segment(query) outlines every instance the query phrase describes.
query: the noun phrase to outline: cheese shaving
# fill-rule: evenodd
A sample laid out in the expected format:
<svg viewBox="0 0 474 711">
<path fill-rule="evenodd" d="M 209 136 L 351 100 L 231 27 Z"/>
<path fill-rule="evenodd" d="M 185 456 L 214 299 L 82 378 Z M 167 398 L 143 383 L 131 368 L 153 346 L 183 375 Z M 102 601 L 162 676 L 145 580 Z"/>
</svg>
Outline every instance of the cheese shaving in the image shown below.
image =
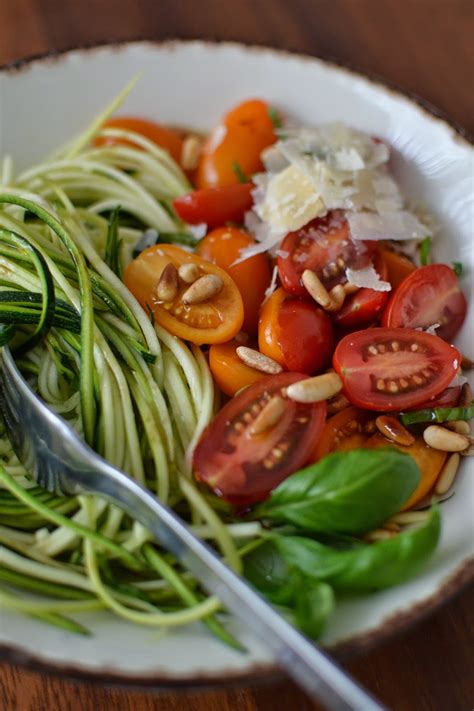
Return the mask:
<svg viewBox="0 0 474 711">
<path fill-rule="evenodd" d="M 368 288 L 377 291 L 391 291 L 391 283 L 381 280 L 379 275 L 375 269 L 374 265 L 371 264 L 364 268 L 356 270 L 349 268 L 346 269 L 346 276 L 349 284 L 362 288 Z"/>
</svg>

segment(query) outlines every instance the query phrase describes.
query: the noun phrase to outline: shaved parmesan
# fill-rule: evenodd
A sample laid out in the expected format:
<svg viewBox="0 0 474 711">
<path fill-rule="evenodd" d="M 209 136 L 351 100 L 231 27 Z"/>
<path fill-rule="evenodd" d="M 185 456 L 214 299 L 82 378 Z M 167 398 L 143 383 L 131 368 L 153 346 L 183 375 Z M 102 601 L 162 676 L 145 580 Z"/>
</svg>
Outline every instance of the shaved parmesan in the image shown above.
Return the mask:
<svg viewBox="0 0 474 711">
<path fill-rule="evenodd" d="M 387 212 L 382 214 L 378 214 L 367 212 L 349 213 L 347 217 L 351 233 L 352 238 L 358 240 L 420 240 L 429 235 L 426 226 L 422 225 L 415 216 L 406 211 L 401 211 L 397 212 Z"/>
<path fill-rule="evenodd" d="M 346 276 L 349 284 L 362 288 L 368 288 L 377 291 L 391 291 L 391 283 L 381 280 L 379 275 L 375 269 L 374 265 L 370 264 L 362 269 L 355 270 L 350 268 L 346 268 Z"/>
<path fill-rule="evenodd" d="M 278 266 L 276 264 L 273 269 L 272 276 L 270 283 L 264 294 L 264 299 L 263 303 L 265 303 L 275 291 L 277 287 L 278 270 Z"/>
</svg>

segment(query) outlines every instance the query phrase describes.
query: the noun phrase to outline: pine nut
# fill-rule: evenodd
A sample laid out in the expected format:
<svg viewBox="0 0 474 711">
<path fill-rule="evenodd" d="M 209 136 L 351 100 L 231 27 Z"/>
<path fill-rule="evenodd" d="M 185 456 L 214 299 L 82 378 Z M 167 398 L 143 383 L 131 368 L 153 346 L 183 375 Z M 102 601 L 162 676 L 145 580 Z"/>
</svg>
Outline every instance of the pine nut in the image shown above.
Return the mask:
<svg viewBox="0 0 474 711">
<path fill-rule="evenodd" d="M 407 511 L 405 512 L 401 512 L 391 517 L 390 522 L 403 526 L 423 522 L 427 519 L 429 515 L 429 511 Z"/>
<path fill-rule="evenodd" d="M 346 397 L 341 393 L 340 393 L 328 401 L 327 406 L 328 415 L 332 415 L 337 413 L 350 406 L 350 403 Z"/>
<path fill-rule="evenodd" d="M 287 387 L 287 396 L 294 401 L 303 403 L 318 402 L 328 399 L 339 393 L 342 388 L 342 382 L 339 376 L 335 373 L 328 373 L 314 377 L 306 379 L 293 383 Z"/>
<path fill-rule="evenodd" d="M 345 294 L 350 295 L 356 292 L 357 291 L 359 291 L 359 287 L 357 285 L 346 282 L 343 286 Z"/>
<path fill-rule="evenodd" d="M 375 421 L 376 426 L 380 433 L 392 441 L 404 446 L 409 446 L 413 444 L 415 440 L 414 436 L 394 417 L 388 416 L 378 416 Z"/>
<path fill-rule="evenodd" d="M 470 444 L 466 449 L 461 452 L 460 451 L 461 456 L 474 456 L 474 442 L 473 437 L 469 438 Z"/>
<path fill-rule="evenodd" d="M 423 433 L 424 441 L 430 446 L 441 451 L 452 452 L 461 452 L 469 447 L 469 439 L 464 435 L 459 434 L 437 425 L 431 425 L 426 428 Z"/>
<path fill-rule="evenodd" d="M 316 273 L 311 270 L 305 269 L 302 275 L 302 282 L 309 294 L 322 308 L 327 309 L 331 306 L 331 297 Z"/>
<path fill-rule="evenodd" d="M 202 141 L 197 136 L 191 135 L 186 137 L 182 144 L 181 157 L 180 161 L 183 169 L 188 171 L 196 168 L 198 164 L 202 145 Z"/>
<path fill-rule="evenodd" d="M 331 300 L 330 306 L 326 307 L 326 311 L 335 312 L 339 311 L 342 307 L 345 299 L 346 293 L 343 286 L 339 284 L 333 287 L 329 293 Z"/>
<path fill-rule="evenodd" d="M 199 268 L 196 264 L 192 263 L 186 263 L 181 265 L 178 269 L 178 274 L 181 280 L 188 284 L 192 284 L 198 279 L 199 275 Z"/>
<path fill-rule="evenodd" d="M 369 542 L 374 542 L 386 540 L 393 538 L 397 535 L 395 532 L 384 529 L 376 529 L 370 532 L 364 536 L 365 540 Z"/>
<path fill-rule="evenodd" d="M 239 346 L 236 350 L 238 357 L 248 366 L 265 373 L 272 374 L 278 374 L 283 370 L 280 364 L 267 356 L 254 349 L 243 346 Z"/>
<path fill-rule="evenodd" d="M 471 387 L 469 383 L 464 383 L 461 389 L 458 406 L 462 407 L 466 407 L 470 406 L 473 400 L 473 395 Z"/>
<path fill-rule="evenodd" d="M 383 530 L 391 531 L 396 533 L 400 532 L 401 528 L 400 525 L 390 520 L 385 523 L 383 527 Z"/>
<path fill-rule="evenodd" d="M 155 294 L 159 300 L 167 303 L 171 302 L 176 298 L 178 291 L 178 274 L 176 268 L 172 263 L 168 263 L 163 270 L 159 280 L 155 288 Z"/>
<path fill-rule="evenodd" d="M 473 369 L 474 365 L 474 361 L 463 354 L 461 354 L 461 366 L 462 370 L 468 370 Z"/>
<path fill-rule="evenodd" d="M 284 400 L 279 396 L 274 396 L 269 401 L 262 409 L 249 430 L 252 436 L 258 435 L 275 426 L 279 422 L 283 415 L 285 408 Z"/>
<path fill-rule="evenodd" d="M 217 294 L 222 290 L 224 283 L 220 276 L 213 274 L 207 274 L 196 280 L 184 293 L 182 299 L 184 304 L 197 304 L 206 301 Z"/>
<path fill-rule="evenodd" d="M 463 435 L 470 435 L 470 427 L 468 422 L 464 420 L 454 421 L 446 422 L 444 426 L 453 431 Z"/>
<path fill-rule="evenodd" d="M 435 494 L 441 495 L 447 492 L 451 487 L 455 479 L 459 467 L 460 459 L 460 455 L 456 453 L 450 456 L 446 462 L 440 474 L 435 487 Z"/>
</svg>

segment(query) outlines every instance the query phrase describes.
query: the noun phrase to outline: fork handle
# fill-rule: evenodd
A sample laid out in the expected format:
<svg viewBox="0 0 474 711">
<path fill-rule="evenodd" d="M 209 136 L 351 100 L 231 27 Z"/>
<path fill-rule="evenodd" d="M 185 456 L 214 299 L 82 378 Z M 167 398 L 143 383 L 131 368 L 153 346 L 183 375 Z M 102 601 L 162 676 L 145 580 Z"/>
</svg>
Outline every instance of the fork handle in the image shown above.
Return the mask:
<svg viewBox="0 0 474 711">
<path fill-rule="evenodd" d="M 74 480 L 81 478 L 81 490 L 103 495 L 129 513 L 147 528 L 164 548 L 173 553 L 183 566 L 190 570 L 207 590 L 218 597 L 225 607 L 246 626 L 250 626 L 255 635 L 273 652 L 278 663 L 287 670 L 288 674 L 312 696 L 323 702 L 327 708 L 336 711 L 383 711 L 382 707 L 360 687 L 331 659 L 299 632 L 281 616 L 241 578 L 220 560 L 210 547 L 197 538 L 176 515 L 139 484 L 94 454 L 90 471 L 74 472 Z M 91 479 L 97 486 L 90 487 Z"/>
</svg>

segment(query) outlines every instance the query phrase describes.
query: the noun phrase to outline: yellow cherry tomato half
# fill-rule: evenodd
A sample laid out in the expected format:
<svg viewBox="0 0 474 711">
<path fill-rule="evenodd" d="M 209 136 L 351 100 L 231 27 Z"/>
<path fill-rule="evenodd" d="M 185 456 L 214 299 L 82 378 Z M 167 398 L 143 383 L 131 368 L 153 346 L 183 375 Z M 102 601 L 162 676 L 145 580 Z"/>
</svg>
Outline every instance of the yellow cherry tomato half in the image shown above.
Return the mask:
<svg viewBox="0 0 474 711">
<path fill-rule="evenodd" d="M 209 365 L 213 376 L 216 383 L 222 392 L 232 397 L 240 390 L 267 376 L 266 374 L 248 366 L 239 358 L 236 352 L 237 347 L 243 344 L 234 339 L 226 343 L 212 345 L 209 350 Z"/>
<path fill-rule="evenodd" d="M 157 323 L 174 335 L 198 345 L 226 342 L 234 337 L 241 329 L 243 321 L 243 302 L 239 291 L 233 280 L 224 270 L 194 254 L 173 245 L 157 244 L 145 250 L 127 268 L 124 275 L 124 282 L 143 307 L 151 310 Z M 185 264 L 195 264 L 198 268 L 198 278 L 208 275 L 218 275 L 222 281 L 222 287 L 219 292 L 199 303 L 184 304 L 183 295 L 190 285 L 179 279 L 176 297 L 171 301 L 160 300 L 157 293 L 157 287 L 163 271 L 168 264 L 172 264 L 176 269 Z"/>
</svg>

